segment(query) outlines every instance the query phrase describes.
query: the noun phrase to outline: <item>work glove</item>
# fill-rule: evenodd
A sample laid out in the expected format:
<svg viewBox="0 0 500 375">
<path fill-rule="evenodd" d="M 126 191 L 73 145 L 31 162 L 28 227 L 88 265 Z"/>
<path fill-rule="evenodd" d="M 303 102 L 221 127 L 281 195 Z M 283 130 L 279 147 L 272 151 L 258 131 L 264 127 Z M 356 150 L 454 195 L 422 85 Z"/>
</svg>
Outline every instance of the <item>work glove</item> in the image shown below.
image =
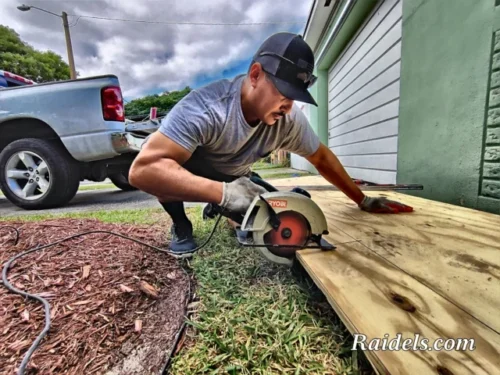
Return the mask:
<svg viewBox="0 0 500 375">
<path fill-rule="evenodd" d="M 253 182 L 247 177 L 241 177 L 229 183 L 223 182 L 223 194 L 222 201 L 218 204 L 227 211 L 244 214 L 256 196 L 268 192 L 265 188 L 258 185 Z"/>
<path fill-rule="evenodd" d="M 384 197 L 371 197 L 365 196 L 364 200 L 358 205 L 362 210 L 373 213 L 389 213 L 410 212 L 414 211 L 412 207 L 398 202 L 389 200 Z"/>
</svg>

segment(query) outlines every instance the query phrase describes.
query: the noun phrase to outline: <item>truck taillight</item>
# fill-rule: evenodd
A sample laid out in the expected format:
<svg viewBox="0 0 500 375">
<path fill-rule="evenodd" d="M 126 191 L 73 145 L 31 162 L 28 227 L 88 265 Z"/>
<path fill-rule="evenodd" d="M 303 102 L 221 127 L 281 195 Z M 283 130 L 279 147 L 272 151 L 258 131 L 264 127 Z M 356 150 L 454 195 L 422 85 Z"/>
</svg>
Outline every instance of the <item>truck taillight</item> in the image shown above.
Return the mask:
<svg viewBox="0 0 500 375">
<path fill-rule="evenodd" d="M 116 86 L 109 86 L 102 89 L 101 94 L 103 116 L 105 120 L 114 121 L 124 121 L 125 119 L 123 101 L 122 95 L 120 87 Z"/>
</svg>

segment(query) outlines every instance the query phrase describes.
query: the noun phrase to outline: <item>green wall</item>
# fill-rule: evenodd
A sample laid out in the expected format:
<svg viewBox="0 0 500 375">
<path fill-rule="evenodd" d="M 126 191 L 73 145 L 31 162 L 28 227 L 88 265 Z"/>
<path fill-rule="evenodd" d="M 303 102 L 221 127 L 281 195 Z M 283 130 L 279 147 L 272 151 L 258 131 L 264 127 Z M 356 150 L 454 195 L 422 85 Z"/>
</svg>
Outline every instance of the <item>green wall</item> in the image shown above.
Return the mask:
<svg viewBox="0 0 500 375">
<path fill-rule="evenodd" d="M 488 98 L 493 40 L 495 13 L 495 0 L 483 0 L 479 1 L 463 0 L 443 1 L 403 0 L 403 28 L 398 160 L 397 183 L 419 183 L 424 185 L 424 191 L 407 193 L 458 205 L 500 213 L 500 199 L 481 197 L 481 176 L 483 168 L 484 143 L 489 106 Z"/>
</svg>

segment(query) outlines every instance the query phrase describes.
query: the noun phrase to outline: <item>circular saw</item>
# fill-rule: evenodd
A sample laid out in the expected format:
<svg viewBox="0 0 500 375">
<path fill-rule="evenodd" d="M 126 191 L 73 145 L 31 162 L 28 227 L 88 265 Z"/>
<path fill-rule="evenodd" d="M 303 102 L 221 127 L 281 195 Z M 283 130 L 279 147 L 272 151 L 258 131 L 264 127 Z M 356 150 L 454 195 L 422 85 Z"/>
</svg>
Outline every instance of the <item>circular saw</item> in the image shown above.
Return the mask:
<svg viewBox="0 0 500 375">
<path fill-rule="evenodd" d="M 301 189 L 294 189 L 294 191 L 287 192 L 279 191 L 267 192 L 256 197 L 248 208 L 241 224 L 241 231 L 246 232 L 246 236 L 238 237 L 240 244 L 244 246 L 255 247 L 270 261 L 281 264 L 292 266 L 296 251 L 307 248 L 318 248 L 324 250 L 336 249 L 321 236 L 329 234 L 326 219 L 322 211 L 306 192 Z"/>
</svg>

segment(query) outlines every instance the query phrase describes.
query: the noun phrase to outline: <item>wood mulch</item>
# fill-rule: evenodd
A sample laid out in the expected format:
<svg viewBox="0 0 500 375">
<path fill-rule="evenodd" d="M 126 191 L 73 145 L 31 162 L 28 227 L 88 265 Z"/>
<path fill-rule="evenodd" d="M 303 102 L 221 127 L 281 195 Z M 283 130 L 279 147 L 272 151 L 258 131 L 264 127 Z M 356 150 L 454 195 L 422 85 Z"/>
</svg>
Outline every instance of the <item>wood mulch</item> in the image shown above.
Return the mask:
<svg viewBox="0 0 500 375">
<path fill-rule="evenodd" d="M 92 234 L 66 241 L 53 247 L 31 253 L 15 261 L 9 270 L 8 279 L 13 286 L 23 291 L 40 295 L 47 299 L 51 307 L 51 328 L 32 356 L 24 374 L 160 374 L 174 343 L 175 337 L 184 320 L 185 307 L 188 301 L 189 278 L 177 260 L 168 255 L 120 237 L 107 234 Z M 106 230 L 119 233 L 162 248 L 167 246 L 164 226 L 144 226 L 103 223 L 97 220 L 57 219 L 43 222 L 0 222 L 0 263 L 2 267 L 15 254 L 82 232 L 94 230 Z M 16 373 L 26 352 L 43 329 L 45 322 L 44 309 L 41 303 L 10 292 L 1 284 L 0 289 L 0 375 Z M 15 232 L 1 226 L 12 226 L 20 230 L 19 242 L 15 245 Z"/>
</svg>

